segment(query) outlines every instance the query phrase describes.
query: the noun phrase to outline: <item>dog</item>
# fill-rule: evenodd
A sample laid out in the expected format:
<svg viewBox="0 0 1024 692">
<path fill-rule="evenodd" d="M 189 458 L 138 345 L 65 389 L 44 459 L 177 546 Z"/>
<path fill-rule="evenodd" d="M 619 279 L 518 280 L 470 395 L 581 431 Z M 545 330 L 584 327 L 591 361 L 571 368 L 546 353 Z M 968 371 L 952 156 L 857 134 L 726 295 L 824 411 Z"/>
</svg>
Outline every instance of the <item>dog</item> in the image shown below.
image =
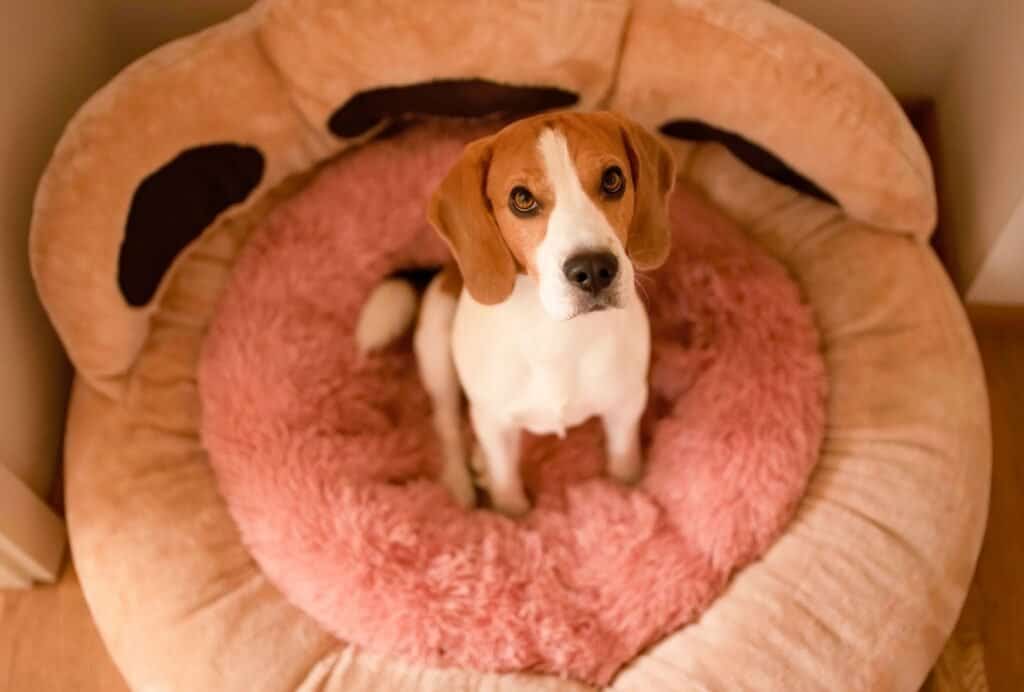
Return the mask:
<svg viewBox="0 0 1024 692">
<path fill-rule="evenodd" d="M 441 271 L 426 288 L 413 340 L 420 376 L 432 403 L 433 423 L 444 453 L 441 480 L 459 504 L 473 507 L 476 495 L 462 433 L 462 395 L 464 391 L 476 442 L 471 464 L 482 472 L 494 508 L 507 515 L 521 515 L 531 508 L 519 472 L 521 431 L 559 435 L 595 416 L 603 423 L 609 475 L 624 483 L 636 482 L 643 470 L 638 424 L 647 403 L 651 335 L 646 310 L 635 285 L 636 272 L 657 269 L 668 257 L 671 237 L 667 206 L 676 173 L 669 149 L 636 123 L 612 112 L 556 112 L 516 121 L 493 135 L 470 143 L 430 200 L 427 218 L 449 247 L 455 262 Z M 395 319 L 389 328 L 381 316 L 389 311 L 403 321 L 415 308 L 408 287 L 392 281 L 369 300 L 357 327 L 357 341 L 365 352 L 396 336 Z"/>
</svg>

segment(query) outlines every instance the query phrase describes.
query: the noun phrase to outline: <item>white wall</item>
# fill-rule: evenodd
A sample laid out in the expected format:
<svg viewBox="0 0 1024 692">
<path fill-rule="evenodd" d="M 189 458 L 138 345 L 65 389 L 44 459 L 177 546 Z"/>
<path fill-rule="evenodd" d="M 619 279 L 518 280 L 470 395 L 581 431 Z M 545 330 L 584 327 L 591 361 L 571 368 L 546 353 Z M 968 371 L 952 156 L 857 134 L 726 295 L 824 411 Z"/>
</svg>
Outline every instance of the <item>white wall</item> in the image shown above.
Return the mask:
<svg viewBox="0 0 1024 692">
<path fill-rule="evenodd" d="M 56 576 L 64 550 L 63 524 L 39 498 L 48 495 L 58 460 L 70 374 L 63 352 L 37 300 L 28 267 L 27 237 L 36 183 L 66 120 L 83 100 L 108 77 L 114 65 L 101 10 L 92 0 L 38 0 L 6 3 L 0 17 L 0 82 L 5 90 L 0 107 L 0 247 L 0 444 L 0 586 L 23 586 L 35 579 L 51 580 Z"/>
<path fill-rule="evenodd" d="M 255 0 L 93 0 L 104 7 L 109 32 L 115 37 L 116 57 L 119 65 L 125 65 L 171 39 L 189 34 L 223 20 L 251 6 Z"/>
<path fill-rule="evenodd" d="M 912 99 L 932 97 L 940 90 L 953 55 L 977 9 L 995 0 L 778 0 L 776 4 L 808 21 L 838 39 L 881 76 L 892 91 L 901 98 Z"/>
<path fill-rule="evenodd" d="M 977 16 L 953 62 L 938 99 L 939 130 L 942 135 L 941 168 L 944 191 L 942 223 L 951 243 L 955 278 L 972 302 L 1024 303 L 1024 210 L 1024 162 L 1024 3 L 1019 0 L 986 0 L 978 10 Z"/>
<path fill-rule="evenodd" d="M 0 234 L 0 374 L 3 389 L 0 398 L 0 461 L 39 495 L 49 490 L 63 428 L 62 414 L 70 375 L 60 348 L 37 301 L 27 262 L 27 237 L 35 186 L 63 125 L 80 103 L 111 74 L 113 61 L 100 8 L 91 0 L 35 0 L 5 3 L 0 22 L 0 78 L 5 94 L 0 100 Z"/>
<path fill-rule="evenodd" d="M 1024 197 L 1022 197 L 1009 222 L 999 236 L 993 243 L 976 277 L 971 281 L 967 294 L 967 301 L 973 303 L 1024 306 L 1024 225 Z"/>
</svg>

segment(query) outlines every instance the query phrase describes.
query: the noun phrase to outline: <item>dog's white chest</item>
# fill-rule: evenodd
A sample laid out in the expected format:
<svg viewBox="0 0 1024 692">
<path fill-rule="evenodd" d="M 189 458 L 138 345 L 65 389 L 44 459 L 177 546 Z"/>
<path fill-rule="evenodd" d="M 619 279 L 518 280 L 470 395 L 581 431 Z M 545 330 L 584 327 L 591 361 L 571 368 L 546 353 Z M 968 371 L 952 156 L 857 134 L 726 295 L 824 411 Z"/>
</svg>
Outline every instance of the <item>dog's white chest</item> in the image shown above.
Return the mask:
<svg viewBox="0 0 1024 692">
<path fill-rule="evenodd" d="M 610 367 L 600 367 L 602 362 L 610 366 L 610 360 L 589 358 L 591 368 L 569 361 L 540 363 L 526 362 L 521 370 L 528 373 L 521 387 L 517 388 L 514 382 L 509 382 L 507 402 L 503 405 L 498 402 L 492 402 L 504 408 L 504 416 L 517 426 L 536 434 L 555 434 L 564 437 L 568 428 L 581 424 L 588 418 L 602 412 L 607 405 L 606 390 L 597 384 L 609 374 Z"/>
<path fill-rule="evenodd" d="M 649 352 L 649 327 L 643 305 L 633 296 L 623 308 L 594 313 L 566 321 L 552 321 L 529 292 L 533 287 L 517 285 L 517 294 L 499 306 L 482 306 L 463 295 L 456 315 L 453 336 L 453 352 L 460 381 L 472 405 L 513 426 L 538 434 L 565 434 L 566 430 L 596 415 L 602 415 L 640 387 L 645 387 Z"/>
</svg>

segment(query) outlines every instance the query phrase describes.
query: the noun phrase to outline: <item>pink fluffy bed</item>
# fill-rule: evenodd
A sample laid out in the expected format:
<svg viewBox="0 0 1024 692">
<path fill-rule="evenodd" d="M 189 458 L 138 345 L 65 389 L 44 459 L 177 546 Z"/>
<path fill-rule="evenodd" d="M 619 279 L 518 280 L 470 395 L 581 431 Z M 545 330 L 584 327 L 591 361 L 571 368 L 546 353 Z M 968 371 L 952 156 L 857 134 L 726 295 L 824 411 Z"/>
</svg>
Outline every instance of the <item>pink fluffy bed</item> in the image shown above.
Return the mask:
<svg viewBox="0 0 1024 692">
<path fill-rule="evenodd" d="M 647 646 L 698 617 L 724 588 L 732 572 L 763 554 L 791 517 L 816 461 L 824 427 L 825 374 L 812 317 L 783 268 L 753 245 L 734 224 L 681 182 L 670 203 L 675 242 L 668 264 L 640 282 L 653 322 L 650 405 L 644 423 L 647 474 L 637 487 L 626 488 L 604 478 L 600 427 L 589 423 L 562 440 L 538 438 L 527 440 L 525 475 L 535 509 L 523 519 L 511 520 L 485 509 L 460 510 L 433 479 L 438 451 L 408 340 L 365 360 L 357 356 L 352 334 L 358 313 L 372 286 L 395 269 L 440 264 L 448 254 L 424 218 L 425 201 L 466 143 L 485 129 L 432 125 L 370 144 L 329 165 L 306 190 L 276 210 L 243 251 L 205 343 L 199 372 L 203 409 L 202 433 L 223 495 L 253 557 L 287 597 L 347 642 L 434 665 L 547 672 L 601 684 Z"/>
</svg>

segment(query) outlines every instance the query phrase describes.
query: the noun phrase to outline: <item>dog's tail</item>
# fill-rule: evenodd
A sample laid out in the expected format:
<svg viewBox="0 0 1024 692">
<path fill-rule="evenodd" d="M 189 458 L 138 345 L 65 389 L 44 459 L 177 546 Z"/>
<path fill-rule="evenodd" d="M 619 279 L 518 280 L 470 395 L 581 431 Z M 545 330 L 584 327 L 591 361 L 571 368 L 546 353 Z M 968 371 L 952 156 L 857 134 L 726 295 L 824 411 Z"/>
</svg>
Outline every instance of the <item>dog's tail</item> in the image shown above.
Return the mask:
<svg viewBox="0 0 1024 692">
<path fill-rule="evenodd" d="M 403 336 L 416 321 L 421 296 L 437 276 L 446 270 L 440 267 L 427 267 L 401 270 L 387 277 L 373 289 L 364 305 L 357 321 L 355 337 L 358 350 L 363 355 L 385 348 Z"/>
<path fill-rule="evenodd" d="M 403 277 L 397 276 L 386 279 L 376 286 L 370 294 L 359 315 L 355 331 L 356 346 L 362 355 L 385 348 L 405 334 L 415 322 L 420 300 L 419 295 L 413 283 Z"/>
</svg>

